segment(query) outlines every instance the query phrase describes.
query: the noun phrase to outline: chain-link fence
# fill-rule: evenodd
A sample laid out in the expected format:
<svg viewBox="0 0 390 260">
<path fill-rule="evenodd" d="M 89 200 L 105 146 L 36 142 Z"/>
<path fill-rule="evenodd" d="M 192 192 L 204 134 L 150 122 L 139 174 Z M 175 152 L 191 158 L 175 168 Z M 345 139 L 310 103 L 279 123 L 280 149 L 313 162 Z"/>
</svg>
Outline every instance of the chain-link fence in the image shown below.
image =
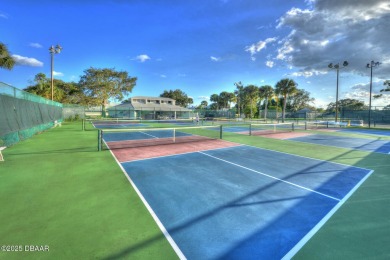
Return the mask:
<svg viewBox="0 0 390 260">
<path fill-rule="evenodd" d="M 37 133 L 47 129 L 62 121 L 62 104 L 41 97 L 21 90 L 1 82 L 0 83 L 0 146 L 9 146 L 32 136 Z"/>
</svg>

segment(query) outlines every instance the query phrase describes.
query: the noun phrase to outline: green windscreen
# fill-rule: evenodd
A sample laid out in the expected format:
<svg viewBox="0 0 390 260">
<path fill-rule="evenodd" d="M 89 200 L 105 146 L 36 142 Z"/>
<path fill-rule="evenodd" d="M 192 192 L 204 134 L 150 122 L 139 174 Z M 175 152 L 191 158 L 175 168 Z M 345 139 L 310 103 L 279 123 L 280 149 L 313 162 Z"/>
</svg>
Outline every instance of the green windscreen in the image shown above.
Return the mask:
<svg viewBox="0 0 390 260">
<path fill-rule="evenodd" d="M 0 82 L 0 146 L 9 146 L 28 138 L 53 126 L 55 121 L 60 122 L 62 121 L 62 104 L 25 92 L 6 84 Z"/>
</svg>

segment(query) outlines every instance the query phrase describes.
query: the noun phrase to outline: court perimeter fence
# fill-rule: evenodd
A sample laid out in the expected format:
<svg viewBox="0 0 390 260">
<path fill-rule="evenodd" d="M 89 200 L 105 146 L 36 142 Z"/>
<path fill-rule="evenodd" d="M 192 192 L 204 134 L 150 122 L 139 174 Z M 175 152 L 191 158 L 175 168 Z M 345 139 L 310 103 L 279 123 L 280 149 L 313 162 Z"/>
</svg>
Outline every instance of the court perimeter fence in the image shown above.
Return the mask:
<svg viewBox="0 0 390 260">
<path fill-rule="evenodd" d="M 62 104 L 24 91 L 4 83 L 0 82 L 0 146 L 10 146 L 20 141 L 31 137 L 36 134 L 52 127 L 58 123 L 62 122 L 62 112 L 63 106 Z"/>
</svg>

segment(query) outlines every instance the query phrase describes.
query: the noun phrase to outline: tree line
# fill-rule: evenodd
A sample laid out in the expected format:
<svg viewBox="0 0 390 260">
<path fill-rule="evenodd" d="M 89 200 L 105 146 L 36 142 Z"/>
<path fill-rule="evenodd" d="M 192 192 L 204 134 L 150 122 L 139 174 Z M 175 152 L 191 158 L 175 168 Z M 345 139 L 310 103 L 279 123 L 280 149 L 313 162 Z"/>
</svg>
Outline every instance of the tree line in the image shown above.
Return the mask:
<svg viewBox="0 0 390 260">
<path fill-rule="evenodd" d="M 278 111 L 281 110 L 283 119 L 285 118 L 286 110 L 295 111 L 305 108 L 315 109 L 311 104 L 314 100 L 308 91 L 297 88 L 298 84 L 293 79 L 285 78 L 276 83 L 275 87 L 268 85 L 259 86 L 252 84 L 244 86 L 241 82 L 235 83 L 236 88 L 233 93 L 224 91 L 219 94 L 212 94 L 210 97 L 211 104 L 201 103 L 200 108 L 208 107 L 210 109 L 230 109 L 232 103 L 235 103 L 235 107 L 239 116 L 243 115 L 250 118 L 260 117 L 260 111 L 264 110 L 264 118 L 267 118 L 267 113 L 269 109 Z"/>
<path fill-rule="evenodd" d="M 282 117 L 284 120 L 286 111 L 287 110 L 295 112 L 305 108 L 316 110 L 311 104 L 314 100 L 308 91 L 297 88 L 298 84 L 292 79 L 285 78 L 277 82 L 275 87 L 268 85 L 258 86 L 253 84 L 244 86 L 241 82 L 235 83 L 236 89 L 232 92 L 223 91 L 219 94 L 213 94 L 209 97 L 211 102 L 210 106 L 207 101 L 202 101 L 198 108 L 206 108 L 214 110 L 225 109 L 230 109 L 234 102 L 238 114 L 253 118 L 259 115 L 259 111 L 263 109 L 265 119 L 269 109 L 278 111 L 282 109 Z M 54 100 L 63 103 L 93 106 L 98 105 L 105 106 L 109 99 L 115 99 L 121 101 L 130 93 L 136 84 L 137 78 L 129 76 L 128 72 L 107 68 L 101 69 L 92 67 L 84 71 L 84 75 L 81 76 L 79 82 L 65 82 L 58 79 L 54 79 Z M 51 97 L 51 83 L 44 73 L 38 73 L 34 78 L 30 85 L 23 90 L 50 99 Z M 159 96 L 175 99 L 177 105 L 185 107 L 193 104 L 193 99 L 181 90 L 177 89 L 175 90 L 166 90 Z M 0 68 L 10 70 L 15 66 L 15 61 L 4 43 L 0 42 Z M 338 101 L 338 106 L 347 109 L 367 109 L 367 106 L 361 101 L 353 99 L 344 99 Z M 375 95 L 372 98 L 381 98 L 385 92 L 390 92 L 390 80 L 386 80 L 384 83 L 385 88 L 381 90 L 381 94 Z M 336 107 L 336 103 L 330 102 L 326 110 L 328 112 L 334 112 Z"/>
<path fill-rule="evenodd" d="M 240 82 L 234 84 L 236 88 L 233 92 L 228 92 L 224 91 L 219 94 L 212 94 L 209 99 L 212 103 L 209 104 L 207 101 L 202 101 L 196 109 L 204 109 L 217 110 L 230 109 L 233 102 L 238 115 L 253 118 L 260 117 L 260 111 L 264 111 L 264 118 L 267 118 L 267 114 L 268 110 L 278 111 L 282 111 L 282 119 L 284 119 L 287 111 L 296 112 L 302 109 L 306 108 L 312 111 L 327 113 L 334 113 L 337 106 L 339 111 L 340 109 L 349 110 L 367 110 L 368 106 L 362 101 L 349 98 L 338 100 L 336 107 L 336 102 L 330 102 L 325 109 L 317 108 L 312 105 L 315 99 L 311 97 L 308 91 L 297 88 L 298 84 L 292 79 L 286 78 L 277 82 L 275 87 L 268 85 L 259 86 L 251 84 L 245 86 Z M 390 80 L 386 80 L 383 85 L 386 87 L 379 92 L 390 92 Z M 372 96 L 375 98 L 380 98 L 384 95 L 382 94 Z M 384 109 L 390 109 L 389 105 Z"/>
</svg>

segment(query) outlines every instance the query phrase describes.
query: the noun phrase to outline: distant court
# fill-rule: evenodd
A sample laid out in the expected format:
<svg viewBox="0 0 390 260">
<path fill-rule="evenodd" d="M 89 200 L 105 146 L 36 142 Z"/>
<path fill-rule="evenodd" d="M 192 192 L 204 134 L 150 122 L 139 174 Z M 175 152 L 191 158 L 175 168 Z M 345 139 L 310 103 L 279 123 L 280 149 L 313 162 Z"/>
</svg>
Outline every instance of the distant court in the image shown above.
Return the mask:
<svg viewBox="0 0 390 260">
<path fill-rule="evenodd" d="M 287 140 L 289 140 L 316 144 L 323 145 L 345 148 L 360 150 L 370 152 L 381 153 L 386 154 L 390 154 L 390 141 L 384 140 L 369 139 L 363 138 L 359 138 L 340 136 L 313 134 L 314 135 L 309 135 L 298 137 L 291 138 Z"/>
</svg>

